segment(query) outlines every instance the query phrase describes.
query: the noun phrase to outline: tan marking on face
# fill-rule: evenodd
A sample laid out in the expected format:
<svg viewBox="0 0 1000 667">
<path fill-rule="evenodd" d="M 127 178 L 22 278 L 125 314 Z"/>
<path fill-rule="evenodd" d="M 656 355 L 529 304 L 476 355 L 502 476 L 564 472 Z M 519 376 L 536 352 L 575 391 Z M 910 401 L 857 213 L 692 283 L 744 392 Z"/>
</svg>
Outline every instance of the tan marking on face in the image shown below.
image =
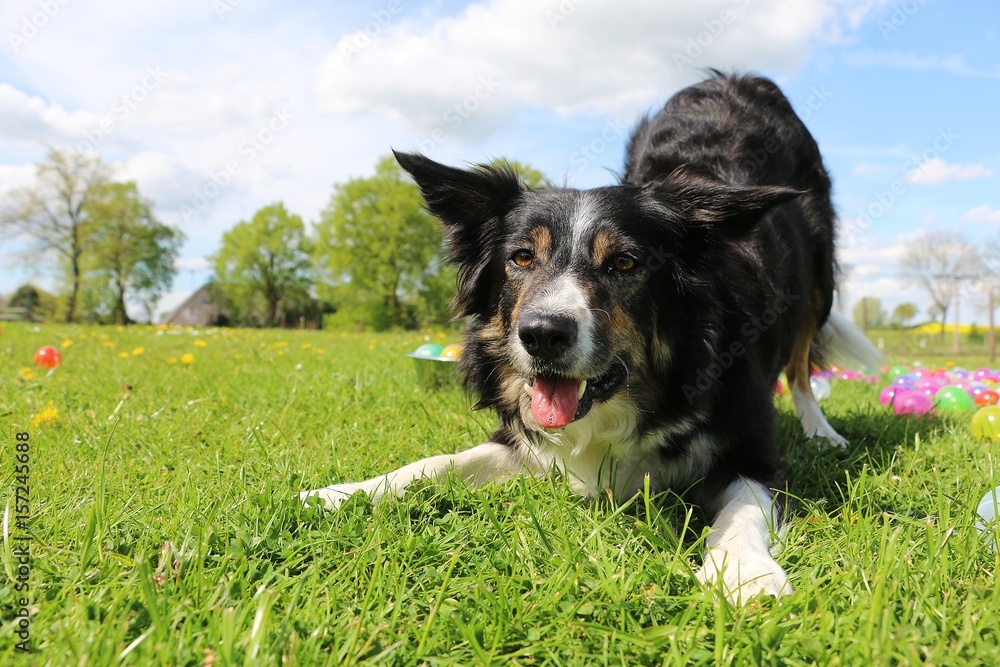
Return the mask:
<svg viewBox="0 0 1000 667">
<path fill-rule="evenodd" d="M 501 379 L 499 383 L 500 391 L 499 401 L 501 409 L 508 412 L 515 412 L 519 410 L 524 392 L 524 379 L 521 377 L 509 367 L 502 367 L 499 371 L 501 375 Z"/>
<path fill-rule="evenodd" d="M 595 235 L 592 247 L 592 262 L 595 267 L 601 267 L 607 262 L 609 258 L 618 252 L 620 246 L 616 237 L 606 230 L 601 229 Z"/>
<path fill-rule="evenodd" d="M 536 257 L 536 261 L 540 260 L 546 263 L 551 256 L 552 248 L 552 236 L 549 227 L 539 226 L 534 229 L 529 236 L 529 240 Z"/>
<path fill-rule="evenodd" d="M 617 355 L 627 362 L 629 366 L 634 368 L 641 360 L 647 345 L 645 337 L 637 328 L 631 316 L 617 304 L 613 304 L 607 310 L 609 320 L 610 337 L 621 352 Z"/>
</svg>

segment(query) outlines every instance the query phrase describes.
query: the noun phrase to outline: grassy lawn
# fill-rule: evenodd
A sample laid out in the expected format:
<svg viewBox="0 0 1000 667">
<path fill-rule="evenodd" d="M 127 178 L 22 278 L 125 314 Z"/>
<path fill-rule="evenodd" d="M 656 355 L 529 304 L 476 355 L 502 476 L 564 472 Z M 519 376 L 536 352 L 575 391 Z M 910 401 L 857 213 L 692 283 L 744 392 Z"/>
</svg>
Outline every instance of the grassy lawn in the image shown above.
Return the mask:
<svg viewBox="0 0 1000 667">
<path fill-rule="evenodd" d="M 978 443 L 968 431 L 968 417 L 915 420 L 896 417 L 877 404 L 878 386 L 836 381 L 824 407 L 833 425 L 852 441 L 845 451 L 823 450 L 803 438 L 788 399 L 777 399 L 779 432 L 796 505 L 780 561 L 789 572 L 795 593 L 734 609 L 694 581 L 705 522 L 672 497 L 638 498 L 622 505 L 576 500 L 560 479 L 524 479 L 471 492 L 455 480 L 418 484 L 406 497 L 376 507 L 359 495 L 334 512 L 299 506 L 296 491 L 372 476 L 414 459 L 480 444 L 493 428 L 490 414 L 469 412 L 469 402 L 457 388 L 422 393 L 406 353 L 424 341 L 451 342 L 455 335 L 159 329 L 5 324 L 0 333 L 0 478 L 6 511 L 0 548 L 0 665 L 164 665 L 513 664 L 522 665 L 687 664 L 1000 665 L 1000 591 L 995 578 L 999 556 L 982 543 L 975 527 L 975 504 L 1000 481 L 1000 443 Z M 15 434 L 27 432 L 30 445 L 30 655 L 18 651 L 17 547 Z M 36 348 L 49 344 L 63 351 L 63 363 L 51 373 L 30 364 Z M 986 362 L 981 349 L 960 360 L 972 368 Z M 947 362 L 945 351 L 925 364 Z"/>
</svg>

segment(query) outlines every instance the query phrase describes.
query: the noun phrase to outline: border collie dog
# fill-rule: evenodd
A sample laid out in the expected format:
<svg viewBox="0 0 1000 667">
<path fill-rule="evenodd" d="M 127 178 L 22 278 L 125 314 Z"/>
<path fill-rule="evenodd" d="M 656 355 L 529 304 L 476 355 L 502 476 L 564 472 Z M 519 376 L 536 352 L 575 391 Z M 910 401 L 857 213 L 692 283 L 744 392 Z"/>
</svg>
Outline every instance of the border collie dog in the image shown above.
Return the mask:
<svg viewBox="0 0 1000 667">
<path fill-rule="evenodd" d="M 457 454 L 429 457 L 367 481 L 338 484 L 302 493 L 334 507 L 358 490 L 376 499 L 400 494 L 414 480 L 454 472 L 475 485 L 520 474 L 562 473 L 579 494 L 592 497 L 606 489 L 625 499 L 643 490 L 646 478 L 653 493 L 673 489 L 702 507 L 712 520 L 699 580 L 721 586 L 726 596 L 736 604 L 759 594 L 782 595 L 792 589 L 771 551 L 780 523 L 776 492 L 782 488 L 771 390 L 784 369 L 795 406 L 805 432 L 842 446 L 846 441 L 826 422 L 808 384 L 811 360 L 836 352 L 875 366 L 880 356 L 863 335 L 831 310 L 835 280 L 834 221 L 829 179 L 816 144 L 778 87 L 766 78 L 713 74 L 709 79 L 676 93 L 659 113 L 638 123 L 629 142 L 624 176 L 619 184 L 589 190 L 549 187 L 530 191 L 509 169 L 481 166 L 467 170 L 442 165 L 418 154 L 395 153 L 399 164 L 415 179 L 430 212 L 444 224 L 448 257 L 460 269 L 455 308 L 469 321 L 459 367 L 479 406 L 497 411 L 500 424 L 488 442 Z"/>
</svg>

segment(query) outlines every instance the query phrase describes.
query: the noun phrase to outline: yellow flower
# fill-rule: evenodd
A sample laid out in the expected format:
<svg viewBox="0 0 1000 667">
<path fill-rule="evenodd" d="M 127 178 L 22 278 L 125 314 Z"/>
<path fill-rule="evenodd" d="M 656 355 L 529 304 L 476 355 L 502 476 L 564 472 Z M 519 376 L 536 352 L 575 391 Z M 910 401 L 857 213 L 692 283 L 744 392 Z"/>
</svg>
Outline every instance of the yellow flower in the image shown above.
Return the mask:
<svg viewBox="0 0 1000 667">
<path fill-rule="evenodd" d="M 65 347 L 69 347 L 73 345 L 73 340 L 69 339 L 67 339 L 62 342 L 62 347 L 67 348 Z"/>
<path fill-rule="evenodd" d="M 207 342 L 203 340 L 198 340 L 194 341 L 194 346 L 198 347 L 203 348 L 207 346 Z"/>
<path fill-rule="evenodd" d="M 119 356 L 124 359 L 128 358 L 130 356 L 128 352 L 124 351 L 120 353 Z"/>
<path fill-rule="evenodd" d="M 132 355 L 138 356 L 143 354 L 144 352 L 144 348 L 142 347 L 137 347 L 132 350 Z"/>
<path fill-rule="evenodd" d="M 115 343 L 110 341 L 105 341 L 101 343 L 101 346 L 104 347 L 111 349 L 115 348 Z"/>
<path fill-rule="evenodd" d="M 120 325 L 116 326 L 116 332 L 120 332 L 124 331 L 124 327 Z"/>
<path fill-rule="evenodd" d="M 301 349 L 303 350 L 307 350 L 311 349 L 312 346 L 311 343 L 305 343 L 301 345 Z"/>
<path fill-rule="evenodd" d="M 277 352 L 279 356 L 283 356 L 285 353 L 284 349 L 279 349 Z"/>
<path fill-rule="evenodd" d="M 178 363 L 178 359 L 173 357 L 167 359 L 167 363 L 170 364 L 174 364 Z"/>
<path fill-rule="evenodd" d="M 32 418 L 32 425 L 37 427 L 41 424 L 57 420 L 59 415 L 57 408 L 51 407 L 51 403 Z"/>
<path fill-rule="evenodd" d="M 195 363 L 195 358 L 193 354 L 189 353 L 184 353 L 180 359 L 181 363 L 189 365 Z"/>
<path fill-rule="evenodd" d="M 325 349 L 323 348 L 317 348 L 316 350 L 316 354 L 321 355 L 325 354 Z"/>
<path fill-rule="evenodd" d="M 23 367 L 19 372 L 19 376 L 24 380 L 30 380 L 34 378 L 35 374 L 31 368 L 27 367 Z"/>
</svg>

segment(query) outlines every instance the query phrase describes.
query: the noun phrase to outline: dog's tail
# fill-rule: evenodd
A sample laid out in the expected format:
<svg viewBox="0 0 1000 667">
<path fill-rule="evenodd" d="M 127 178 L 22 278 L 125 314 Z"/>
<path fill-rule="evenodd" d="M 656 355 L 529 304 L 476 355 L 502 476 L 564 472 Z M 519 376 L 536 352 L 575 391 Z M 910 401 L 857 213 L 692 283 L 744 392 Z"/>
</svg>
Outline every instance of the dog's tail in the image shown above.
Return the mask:
<svg viewBox="0 0 1000 667">
<path fill-rule="evenodd" d="M 884 356 L 854 324 L 844 316 L 832 311 L 826 322 L 815 337 L 813 348 L 822 364 L 836 363 L 851 367 L 861 366 L 866 368 L 877 369 L 884 363 Z"/>
</svg>

